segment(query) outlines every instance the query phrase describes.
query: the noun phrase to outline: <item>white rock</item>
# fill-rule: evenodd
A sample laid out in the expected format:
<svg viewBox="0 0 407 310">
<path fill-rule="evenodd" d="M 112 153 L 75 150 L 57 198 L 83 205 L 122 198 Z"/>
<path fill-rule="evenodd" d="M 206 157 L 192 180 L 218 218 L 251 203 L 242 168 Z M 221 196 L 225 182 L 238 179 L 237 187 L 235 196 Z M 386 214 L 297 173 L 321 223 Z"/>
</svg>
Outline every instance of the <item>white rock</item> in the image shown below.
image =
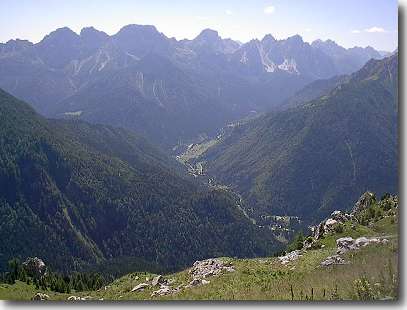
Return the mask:
<svg viewBox="0 0 407 310">
<path fill-rule="evenodd" d="M 33 301 L 38 301 L 49 300 L 50 296 L 49 298 L 49 295 L 42 293 L 36 293 L 32 298 Z"/>
<path fill-rule="evenodd" d="M 321 266 L 325 266 L 323 267 L 334 265 L 340 265 L 347 264 L 343 258 L 338 255 L 335 255 L 328 257 L 323 261 L 321 262 Z"/>
<path fill-rule="evenodd" d="M 153 285 L 151 286 L 156 286 L 164 281 L 164 277 L 163 279 L 162 275 L 157 275 L 159 276 L 154 277 L 151 284 Z"/>
<path fill-rule="evenodd" d="M 281 261 L 279 262 L 284 265 L 289 263 L 289 262 L 297 260 L 298 258 L 302 256 L 302 252 L 300 250 L 297 250 L 290 252 L 284 256 L 281 256 L 277 258 Z"/>
<path fill-rule="evenodd" d="M 133 292 L 137 291 L 142 290 L 149 286 L 149 284 L 145 283 L 141 283 L 139 284 L 132 289 L 131 292 Z"/>
<path fill-rule="evenodd" d="M 332 230 L 332 227 L 338 223 L 338 221 L 334 219 L 330 218 L 326 220 L 324 226 L 324 231 L 328 231 Z"/>
</svg>

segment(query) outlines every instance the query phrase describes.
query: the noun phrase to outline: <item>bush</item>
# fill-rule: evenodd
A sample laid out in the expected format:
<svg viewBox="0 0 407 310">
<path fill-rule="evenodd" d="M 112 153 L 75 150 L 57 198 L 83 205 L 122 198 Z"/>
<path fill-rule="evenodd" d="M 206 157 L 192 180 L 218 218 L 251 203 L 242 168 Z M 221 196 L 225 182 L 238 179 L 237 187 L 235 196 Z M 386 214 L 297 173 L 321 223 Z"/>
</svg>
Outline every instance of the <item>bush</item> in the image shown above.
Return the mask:
<svg viewBox="0 0 407 310">
<path fill-rule="evenodd" d="M 343 233 L 344 231 L 344 225 L 340 223 L 336 224 L 333 228 L 336 233 Z"/>
<path fill-rule="evenodd" d="M 386 193 L 382 195 L 380 200 L 384 200 L 390 198 L 391 195 L 388 193 Z"/>
<path fill-rule="evenodd" d="M 354 282 L 354 288 L 357 299 L 363 301 L 374 300 L 375 298 L 373 291 L 369 282 L 366 278 L 367 277 L 361 277 L 363 278 L 356 279 Z"/>
<path fill-rule="evenodd" d="M 339 295 L 337 285 L 335 285 L 335 287 L 331 294 L 330 300 L 336 301 L 341 299 Z"/>
<path fill-rule="evenodd" d="M 290 252 L 296 250 L 300 250 L 303 248 L 304 236 L 302 232 L 299 232 L 294 238 L 292 242 L 287 246 L 287 252 Z"/>
<path fill-rule="evenodd" d="M 318 240 L 316 241 L 314 241 L 311 246 L 310 249 L 314 250 L 319 249 L 323 246 L 322 245 L 320 241 Z"/>
</svg>

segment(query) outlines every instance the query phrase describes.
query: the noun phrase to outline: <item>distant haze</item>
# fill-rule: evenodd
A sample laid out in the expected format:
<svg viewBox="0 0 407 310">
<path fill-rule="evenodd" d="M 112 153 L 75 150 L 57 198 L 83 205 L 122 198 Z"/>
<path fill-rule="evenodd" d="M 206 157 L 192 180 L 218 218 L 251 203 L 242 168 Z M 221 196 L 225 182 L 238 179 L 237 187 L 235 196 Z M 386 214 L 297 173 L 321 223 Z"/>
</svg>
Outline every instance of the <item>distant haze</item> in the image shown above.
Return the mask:
<svg viewBox="0 0 407 310">
<path fill-rule="evenodd" d="M 166 1 L 151 1 L 127 0 L 115 1 L 95 0 L 83 1 L 75 0 L 69 1 L 31 0 L 21 1 L 1 0 L 0 5 L 0 43 L 17 38 L 38 42 L 47 34 L 56 28 L 67 26 L 77 32 L 85 26 L 93 26 L 111 35 L 115 33 L 125 24 L 152 24 L 167 36 L 179 39 L 195 37 L 204 28 L 216 29 L 222 37 L 227 37 L 244 42 L 254 38 L 261 38 L 269 32 L 278 39 L 283 39 L 298 33 L 308 42 L 318 39 L 332 39 L 344 47 L 363 46 L 371 46 L 378 50 L 393 51 L 397 46 L 398 27 L 397 12 L 397 1 L 393 0 L 328 0 L 318 0 L 308 1 L 304 0 L 288 1 L 275 0 L 233 1 L 228 0 L 196 2 L 182 0 Z"/>
</svg>

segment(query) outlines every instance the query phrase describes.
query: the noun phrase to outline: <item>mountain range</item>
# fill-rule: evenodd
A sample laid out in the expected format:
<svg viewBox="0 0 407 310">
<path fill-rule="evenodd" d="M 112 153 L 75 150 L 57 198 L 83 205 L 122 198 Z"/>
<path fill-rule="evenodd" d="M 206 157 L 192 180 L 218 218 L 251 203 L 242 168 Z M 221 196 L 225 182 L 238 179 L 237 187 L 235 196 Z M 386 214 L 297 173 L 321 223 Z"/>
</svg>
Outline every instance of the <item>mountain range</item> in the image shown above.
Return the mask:
<svg viewBox="0 0 407 310">
<path fill-rule="evenodd" d="M 354 72 L 362 67 L 371 58 L 383 58 L 382 54 L 370 47 L 345 49 L 332 41 L 316 41 L 311 44 L 305 42 L 298 35 L 282 40 L 277 40 L 271 35 L 266 35 L 262 40 L 254 39 L 244 44 L 228 39 L 221 38 L 215 30 L 205 29 L 194 40 L 177 40 L 166 36 L 153 26 L 145 25 L 128 25 L 112 36 L 91 27 L 85 28 L 78 35 L 67 27 L 53 31 L 36 44 L 23 40 L 11 40 L 0 45 L 0 87 L 19 98 L 27 101 L 40 113 L 48 117 L 73 118 L 127 128 L 168 149 L 179 143 L 187 143 L 201 136 L 211 136 L 227 123 L 251 115 L 268 111 L 278 106 L 297 91 L 312 81 Z"/>
</svg>

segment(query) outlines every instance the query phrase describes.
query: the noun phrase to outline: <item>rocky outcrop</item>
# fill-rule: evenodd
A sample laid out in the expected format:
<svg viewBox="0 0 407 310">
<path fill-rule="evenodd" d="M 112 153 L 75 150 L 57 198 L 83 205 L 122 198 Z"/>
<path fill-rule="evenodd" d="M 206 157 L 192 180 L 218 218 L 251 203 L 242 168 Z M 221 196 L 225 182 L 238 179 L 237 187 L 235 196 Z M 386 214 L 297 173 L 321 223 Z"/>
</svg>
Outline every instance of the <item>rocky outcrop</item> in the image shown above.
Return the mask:
<svg viewBox="0 0 407 310">
<path fill-rule="evenodd" d="M 356 249 L 356 247 L 354 245 L 354 239 L 350 237 L 344 237 L 336 240 L 337 250 L 338 253 L 343 252 L 343 253 L 347 251 Z"/>
<path fill-rule="evenodd" d="M 39 293 L 39 292 L 35 294 L 31 299 L 31 300 L 36 301 L 41 301 L 48 300 L 50 299 L 49 295 L 43 293 Z"/>
<path fill-rule="evenodd" d="M 37 257 L 31 258 L 33 257 L 28 257 L 25 262 L 22 263 L 23 267 L 27 273 L 29 275 L 35 278 L 40 278 L 44 276 L 46 274 L 47 268 L 43 260 Z"/>
<path fill-rule="evenodd" d="M 336 240 L 337 250 L 337 254 L 332 256 L 327 257 L 324 261 L 321 262 L 321 266 L 325 267 L 333 265 L 337 265 L 348 264 L 340 255 L 341 255 L 349 251 L 358 250 L 359 248 L 367 246 L 373 244 L 384 244 L 388 242 L 388 240 L 384 238 L 373 237 L 373 238 L 364 237 L 360 237 L 354 240 L 352 237 L 343 237 Z"/>
<path fill-rule="evenodd" d="M 351 212 L 351 215 L 354 215 L 370 207 L 376 200 L 375 194 L 371 192 L 367 191 L 361 196 L 354 206 Z"/>
<path fill-rule="evenodd" d="M 288 262 L 294 261 L 298 259 L 302 256 L 302 251 L 298 250 L 297 250 L 290 252 L 283 256 L 278 257 L 278 258 L 280 261 L 280 263 L 284 265 L 290 263 Z"/>
<path fill-rule="evenodd" d="M 340 265 L 347 264 L 343 258 L 338 255 L 328 256 L 324 261 L 321 262 L 321 266 L 325 267 L 333 265 Z"/>
<path fill-rule="evenodd" d="M 220 259 L 213 258 L 195 262 L 189 272 L 190 278 L 187 283 L 174 285 L 175 281 L 174 279 L 167 279 L 161 275 L 157 275 L 151 279 L 146 277 L 145 282 L 138 284 L 131 289 L 130 292 L 140 292 L 149 289 L 160 287 L 151 292 L 151 297 L 156 297 L 174 294 L 178 293 L 183 289 L 209 284 L 210 282 L 208 279 L 209 277 L 218 276 L 226 272 L 234 272 L 235 270 L 231 263 L 224 262 Z M 140 279 L 136 276 L 136 280 Z"/>
<path fill-rule="evenodd" d="M 325 222 L 322 222 L 319 224 L 314 228 L 313 229 L 313 238 L 316 240 L 318 240 L 322 238 L 324 234 L 324 228 Z"/>
<path fill-rule="evenodd" d="M 178 293 L 181 289 L 181 286 L 179 286 L 175 288 L 173 288 L 168 285 L 162 284 L 159 290 L 153 291 L 153 292 L 150 297 L 161 296 Z"/>
<path fill-rule="evenodd" d="M 162 275 L 157 275 L 159 276 L 154 277 L 151 283 L 151 286 L 154 287 L 158 286 L 161 287 L 157 290 L 152 292 L 151 297 L 160 296 L 162 296 L 176 293 L 180 291 L 181 287 L 182 286 L 174 287 L 176 288 L 171 287 L 171 284 L 175 281 L 172 279 L 168 279 L 170 280 L 165 279 Z"/>
<path fill-rule="evenodd" d="M 185 286 L 186 288 L 189 287 L 193 287 L 203 285 L 209 284 L 211 282 L 208 280 L 196 278 L 194 278 L 189 284 Z"/>
<path fill-rule="evenodd" d="M 219 275 L 221 273 L 225 271 L 228 272 L 232 272 L 236 270 L 233 267 L 230 263 L 223 263 L 221 260 L 217 259 L 209 259 L 201 261 L 197 261 L 192 265 L 194 266 L 190 269 L 189 273 L 193 278 L 194 279 L 202 279 L 211 276 Z"/>
<path fill-rule="evenodd" d="M 354 216 L 350 214 L 344 213 L 341 211 L 335 210 L 337 211 L 333 211 L 329 218 L 326 219 L 316 226 L 312 228 L 313 232 L 313 239 L 318 240 L 322 238 L 327 234 L 333 233 L 335 231 L 335 227 L 338 225 L 342 224 L 349 220 L 353 220 Z"/>
<path fill-rule="evenodd" d="M 353 217 L 352 215 L 345 213 L 344 213 L 341 211 L 335 210 L 337 211 L 333 211 L 330 217 L 332 219 L 340 223 L 343 223 L 347 221 L 352 219 Z"/>
<path fill-rule="evenodd" d="M 67 298 L 68 301 L 90 301 L 94 299 L 92 296 L 87 296 L 83 297 L 77 296 L 72 295 Z M 100 299 L 98 300 L 102 300 L 104 299 Z"/>
<path fill-rule="evenodd" d="M 337 239 L 336 243 L 337 247 L 337 252 L 338 254 L 342 254 L 347 252 L 351 250 L 356 250 L 362 247 L 367 246 L 373 244 L 384 244 L 388 242 L 388 240 L 384 238 L 374 238 L 360 237 L 356 239 L 354 239 L 350 237 L 345 237 Z"/>
<path fill-rule="evenodd" d="M 145 288 L 149 287 L 149 284 L 145 283 L 141 283 L 137 285 L 131 289 L 131 292 L 135 292 L 144 290 Z"/>
<path fill-rule="evenodd" d="M 166 281 L 163 277 L 162 275 L 157 275 L 159 276 L 154 277 L 151 284 L 153 286 L 157 286 L 162 283 L 166 282 Z"/>
</svg>

